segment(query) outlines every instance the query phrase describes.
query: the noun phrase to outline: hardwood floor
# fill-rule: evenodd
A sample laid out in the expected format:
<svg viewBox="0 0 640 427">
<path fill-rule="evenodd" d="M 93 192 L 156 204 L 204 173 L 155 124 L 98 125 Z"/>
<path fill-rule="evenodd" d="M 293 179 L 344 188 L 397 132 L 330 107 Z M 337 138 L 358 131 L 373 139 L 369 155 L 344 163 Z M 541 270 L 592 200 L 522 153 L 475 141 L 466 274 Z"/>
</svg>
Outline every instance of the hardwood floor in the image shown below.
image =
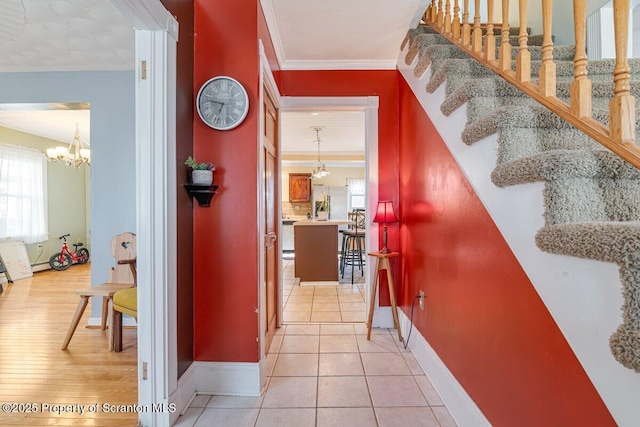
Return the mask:
<svg viewBox="0 0 640 427">
<path fill-rule="evenodd" d="M 86 327 L 91 311 L 88 306 L 67 350 L 60 350 L 79 300 L 74 289 L 90 286 L 90 265 L 75 265 L 63 273 L 51 270 L 35 273 L 33 277 L 4 285 L 4 293 L 0 295 L 0 405 L 0 425 L 30 426 L 53 425 L 131 426 L 137 425 L 137 413 L 129 408 L 129 412 L 114 412 L 114 405 L 135 405 L 137 401 L 137 345 L 135 328 L 125 328 L 123 332 L 123 351 L 119 353 L 109 352 L 107 346 L 107 331 Z M 58 414 L 55 405 L 67 405 L 68 412 Z M 79 409 L 84 409 L 84 414 L 79 413 Z"/>
</svg>

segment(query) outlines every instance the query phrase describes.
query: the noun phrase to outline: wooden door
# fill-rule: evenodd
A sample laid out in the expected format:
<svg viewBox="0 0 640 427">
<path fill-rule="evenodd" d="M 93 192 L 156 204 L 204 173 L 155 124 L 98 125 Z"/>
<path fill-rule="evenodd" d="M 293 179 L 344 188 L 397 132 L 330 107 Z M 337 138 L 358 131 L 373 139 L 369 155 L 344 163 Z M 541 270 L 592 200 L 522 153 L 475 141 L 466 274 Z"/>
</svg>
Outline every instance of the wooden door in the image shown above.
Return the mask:
<svg viewBox="0 0 640 427">
<path fill-rule="evenodd" d="M 264 227 L 265 231 L 264 242 L 264 257 L 265 263 L 264 278 L 266 301 L 265 312 L 266 316 L 265 349 L 267 353 L 277 326 L 278 306 L 278 268 L 280 260 L 277 241 L 277 204 L 280 198 L 277 186 L 277 167 L 278 163 L 277 148 L 277 111 L 265 88 L 264 115 L 265 119 L 264 128 L 264 205 L 265 209 L 264 216 Z"/>
</svg>

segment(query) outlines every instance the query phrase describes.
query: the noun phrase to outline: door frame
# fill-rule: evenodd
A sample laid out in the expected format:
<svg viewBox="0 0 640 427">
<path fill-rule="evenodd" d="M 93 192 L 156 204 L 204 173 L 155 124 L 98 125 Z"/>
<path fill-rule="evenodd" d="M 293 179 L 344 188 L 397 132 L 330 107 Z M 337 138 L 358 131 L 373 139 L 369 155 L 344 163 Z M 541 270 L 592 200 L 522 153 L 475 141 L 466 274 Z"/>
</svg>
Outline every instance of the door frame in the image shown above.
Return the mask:
<svg viewBox="0 0 640 427">
<path fill-rule="evenodd" d="M 265 233 L 264 216 L 265 209 L 264 202 L 264 185 L 263 180 L 264 172 L 264 122 L 265 118 L 264 105 L 265 89 L 277 109 L 278 123 L 280 118 L 281 97 L 266 55 L 263 42 L 259 39 L 260 76 L 259 83 L 259 105 L 258 154 L 258 170 L 257 179 L 258 199 L 256 216 L 259 227 L 257 235 L 258 243 L 257 248 L 264 248 L 264 237 Z M 260 386 L 263 390 L 266 386 L 266 371 L 265 367 L 266 355 L 265 340 L 263 334 L 266 329 L 266 287 L 263 282 L 265 273 L 265 260 L 261 249 L 258 266 L 258 292 L 260 312 L 258 318 L 260 358 Z M 282 312 L 281 308 L 282 294 L 282 253 L 281 222 L 277 220 L 282 217 L 282 203 L 276 203 L 276 231 L 278 238 L 276 242 L 276 252 L 278 269 L 276 286 L 277 310 L 277 328 L 282 325 Z M 278 159 L 276 166 L 276 186 L 279 192 L 282 186 L 281 175 L 281 163 Z M 280 129 L 278 126 L 277 134 L 276 153 L 280 154 Z"/>
<path fill-rule="evenodd" d="M 169 405 L 169 396 L 177 389 L 177 268 L 176 135 L 176 82 L 178 22 L 164 7 L 159 0 L 109 0 L 135 28 L 136 156 L 136 214 L 138 289 L 138 406 L 151 409 L 153 405 Z M 168 426 L 179 414 L 168 411 L 161 412 L 149 410 L 139 412 L 139 423 L 146 426 Z"/>
</svg>

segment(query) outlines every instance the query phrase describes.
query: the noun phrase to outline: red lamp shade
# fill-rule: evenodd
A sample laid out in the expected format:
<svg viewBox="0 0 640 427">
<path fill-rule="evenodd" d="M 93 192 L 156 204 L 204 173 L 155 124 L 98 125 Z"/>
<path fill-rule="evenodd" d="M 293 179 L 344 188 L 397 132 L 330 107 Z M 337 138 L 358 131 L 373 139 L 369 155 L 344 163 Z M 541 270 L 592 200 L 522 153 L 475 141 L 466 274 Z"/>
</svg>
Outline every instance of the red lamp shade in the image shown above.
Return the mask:
<svg viewBox="0 0 640 427">
<path fill-rule="evenodd" d="M 391 253 L 387 246 L 387 224 L 390 223 L 398 222 L 398 220 L 393 209 L 392 201 L 379 201 L 375 217 L 374 216 L 373 222 L 382 223 L 384 227 L 383 230 L 383 247 L 379 252 L 384 254 Z"/>
<path fill-rule="evenodd" d="M 373 220 L 373 222 L 386 224 L 391 223 L 398 222 L 397 218 L 394 211 L 392 201 L 379 201 L 378 204 L 376 214 Z"/>
</svg>

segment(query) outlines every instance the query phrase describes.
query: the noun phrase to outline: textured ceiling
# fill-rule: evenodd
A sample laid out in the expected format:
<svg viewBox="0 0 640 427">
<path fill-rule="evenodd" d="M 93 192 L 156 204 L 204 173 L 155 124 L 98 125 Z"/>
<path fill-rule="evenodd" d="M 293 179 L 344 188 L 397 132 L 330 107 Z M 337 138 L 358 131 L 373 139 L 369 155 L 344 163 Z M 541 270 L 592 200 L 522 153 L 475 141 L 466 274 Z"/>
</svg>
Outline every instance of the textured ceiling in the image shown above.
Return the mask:
<svg viewBox="0 0 640 427">
<path fill-rule="evenodd" d="M 0 0 L 0 72 L 51 71 L 125 70 L 134 68 L 134 31 L 132 27 L 108 0 Z"/>
</svg>

